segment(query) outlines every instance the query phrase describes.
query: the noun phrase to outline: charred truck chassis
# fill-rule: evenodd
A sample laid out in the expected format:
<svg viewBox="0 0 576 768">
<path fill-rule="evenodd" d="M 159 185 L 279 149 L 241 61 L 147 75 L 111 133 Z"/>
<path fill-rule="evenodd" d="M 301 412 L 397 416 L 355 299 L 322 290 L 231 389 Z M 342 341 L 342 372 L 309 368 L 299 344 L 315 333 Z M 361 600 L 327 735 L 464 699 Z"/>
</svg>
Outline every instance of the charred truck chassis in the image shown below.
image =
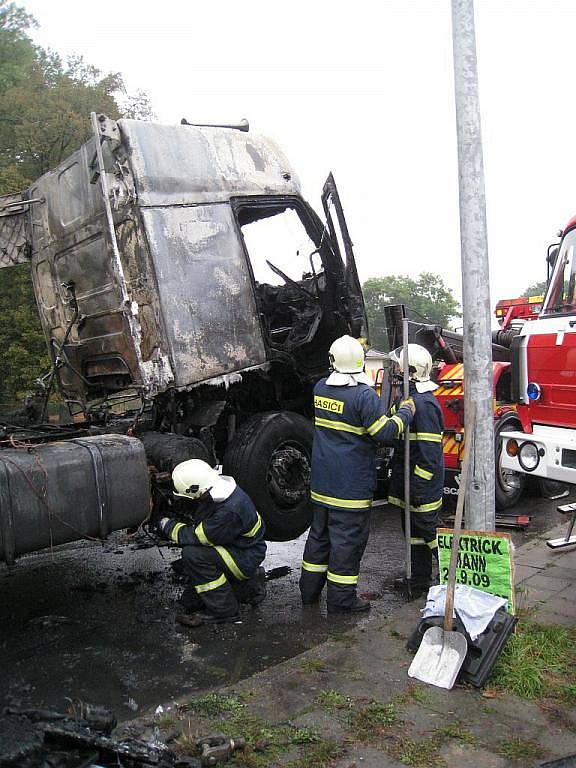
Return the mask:
<svg viewBox="0 0 576 768">
<path fill-rule="evenodd" d="M 156 474 L 170 471 L 176 462 L 196 456 L 222 465 L 256 501 L 271 539 L 290 539 L 306 529 L 309 519 L 308 482 L 312 439 L 311 394 L 314 382 L 327 372 L 329 346 L 339 334 L 367 335 L 364 305 L 350 240 L 334 181 L 330 175 L 322 194 L 325 224 L 301 197 L 298 181 L 278 147 L 268 139 L 228 127 L 168 126 L 129 120 L 114 121 L 92 114 L 93 138 L 54 170 L 41 177 L 24 194 L 0 199 L 0 267 L 29 262 L 40 316 L 54 365 L 45 379 L 46 399 L 55 385 L 77 415 L 69 436 L 123 434 L 139 439 Z M 12 527 L 13 539 L 26 502 L 7 506 L 0 501 L 0 531 Z M 58 497 L 56 477 L 61 470 L 55 444 L 41 446 L 49 466 L 44 479 Z M 44 409 L 29 436 L 42 443 L 52 440 Z M 133 506 L 130 513 L 113 515 L 102 531 L 135 525 Z M 121 413 L 117 403 L 132 396 L 142 405 L 134 414 Z M 23 533 L 16 555 L 41 546 Z M 93 494 L 95 480 L 77 479 L 79 495 Z M 141 522 L 149 513 L 148 501 L 139 498 Z M 0 548 L 0 561 L 13 558 L 5 541 Z M 16 434 L 9 424 L 4 425 L 4 445 Z M 0 500 L 12 493 L 0 478 Z M 69 520 L 69 540 L 77 537 Z"/>
</svg>

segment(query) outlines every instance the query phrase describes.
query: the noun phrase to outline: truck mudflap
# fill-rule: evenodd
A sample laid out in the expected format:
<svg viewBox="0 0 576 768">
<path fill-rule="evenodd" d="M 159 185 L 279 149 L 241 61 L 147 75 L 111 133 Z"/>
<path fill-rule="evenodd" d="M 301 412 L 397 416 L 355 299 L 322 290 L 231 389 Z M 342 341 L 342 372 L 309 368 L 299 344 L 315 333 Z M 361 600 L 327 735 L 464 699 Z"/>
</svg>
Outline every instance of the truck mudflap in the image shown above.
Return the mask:
<svg viewBox="0 0 576 768">
<path fill-rule="evenodd" d="M 138 439 L 122 435 L 109 434 L 68 440 L 22 449 L 8 449 L 0 451 L 0 561 L 11 565 L 20 555 L 84 538 L 102 540 L 112 531 L 138 525 L 147 517 L 150 507 L 149 473 L 143 444 Z"/>
</svg>

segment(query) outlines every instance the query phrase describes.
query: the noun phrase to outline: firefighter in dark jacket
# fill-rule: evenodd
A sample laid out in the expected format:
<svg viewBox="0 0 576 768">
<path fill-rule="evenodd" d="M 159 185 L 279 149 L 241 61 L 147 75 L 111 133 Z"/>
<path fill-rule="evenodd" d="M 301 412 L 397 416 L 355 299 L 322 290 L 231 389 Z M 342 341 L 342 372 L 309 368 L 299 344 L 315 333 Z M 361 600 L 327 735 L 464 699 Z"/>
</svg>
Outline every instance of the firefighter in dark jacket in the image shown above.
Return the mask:
<svg viewBox="0 0 576 768">
<path fill-rule="evenodd" d="M 192 602 L 188 599 L 187 609 L 197 612 L 181 623 L 192 626 L 208 623 L 235 621 L 239 619 L 238 602 L 234 587 L 241 584 L 246 587 L 252 604 L 260 603 L 265 595 L 264 572 L 260 566 L 266 554 L 265 529 L 263 521 L 250 498 L 235 482 L 232 477 L 221 475 L 204 461 L 196 458 L 178 464 L 172 474 L 175 495 L 186 504 L 196 504 L 193 514 L 194 524 L 190 525 L 170 518 L 163 518 L 158 526 L 161 533 L 182 547 L 182 569 L 189 577 L 194 589 Z"/>
<path fill-rule="evenodd" d="M 302 600 L 305 605 L 316 604 L 327 580 L 327 609 L 330 614 L 369 611 L 370 603 L 357 597 L 356 592 L 360 563 L 368 537 L 372 499 L 376 484 L 376 451 L 378 444 L 390 444 L 401 435 L 414 416 L 414 404 L 410 400 L 401 403 L 393 416 L 386 416 L 369 378 L 364 372 L 364 351 L 359 341 L 348 335 L 335 340 L 330 349 L 331 375 L 317 383 L 314 389 L 315 428 L 312 454 L 311 491 L 313 517 L 303 556 L 300 586 Z"/>
<path fill-rule="evenodd" d="M 408 344 L 410 394 L 416 406 L 415 416 L 410 429 L 410 500 L 412 581 L 409 586 L 414 597 L 427 590 L 431 582 L 433 557 L 437 555 L 437 527 L 441 524 L 439 516 L 442 505 L 444 481 L 444 463 L 442 439 L 444 426 L 441 409 L 433 392 L 438 387 L 430 378 L 432 367 L 432 358 L 425 348 L 416 344 Z M 392 464 L 388 503 L 404 511 L 404 444 L 401 438 L 396 441 Z M 391 360 L 398 366 L 400 373 L 404 371 L 402 347 L 390 353 Z M 407 586 L 404 578 L 395 582 L 398 588 Z M 405 516 L 402 511 L 402 524 Z"/>
</svg>

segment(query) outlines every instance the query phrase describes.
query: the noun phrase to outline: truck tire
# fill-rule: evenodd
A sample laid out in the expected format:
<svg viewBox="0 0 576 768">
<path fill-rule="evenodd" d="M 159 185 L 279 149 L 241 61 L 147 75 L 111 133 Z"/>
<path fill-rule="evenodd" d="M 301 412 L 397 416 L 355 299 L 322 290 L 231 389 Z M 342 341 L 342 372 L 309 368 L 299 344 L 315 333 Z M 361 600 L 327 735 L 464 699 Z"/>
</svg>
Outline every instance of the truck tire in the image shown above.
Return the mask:
<svg viewBox="0 0 576 768">
<path fill-rule="evenodd" d="M 521 429 L 521 425 L 517 417 L 511 414 L 507 414 L 494 424 L 495 448 L 495 504 L 498 511 L 509 509 L 518 503 L 524 492 L 527 480 L 525 474 L 502 469 L 500 460 L 502 447 L 502 440 L 500 436 L 502 432 Z"/>
<path fill-rule="evenodd" d="M 552 500 L 565 497 L 570 492 L 571 486 L 564 482 L 541 477 L 543 478 L 538 478 L 539 492 L 541 496 Z"/>
<path fill-rule="evenodd" d="M 309 495 L 309 487 L 313 429 L 311 421 L 296 413 L 285 411 L 259 414 L 252 417 L 239 429 L 226 451 L 224 458 L 224 473 L 234 477 L 241 488 L 250 496 L 266 523 L 266 538 L 273 541 L 287 541 L 298 537 L 309 527 L 311 518 L 311 505 Z"/>
<path fill-rule="evenodd" d="M 527 487 L 526 492 L 528 496 L 541 497 L 551 500 L 556 500 L 567 496 L 571 488 L 569 484 L 559 481 L 541 477 L 527 476 Z"/>
<path fill-rule="evenodd" d="M 161 472 L 172 472 L 175 466 L 183 461 L 194 458 L 201 459 L 213 466 L 214 463 L 206 446 L 198 439 L 172 433 L 163 433 L 150 431 L 142 433 L 138 437 L 144 445 L 148 462 L 153 465 Z"/>
</svg>

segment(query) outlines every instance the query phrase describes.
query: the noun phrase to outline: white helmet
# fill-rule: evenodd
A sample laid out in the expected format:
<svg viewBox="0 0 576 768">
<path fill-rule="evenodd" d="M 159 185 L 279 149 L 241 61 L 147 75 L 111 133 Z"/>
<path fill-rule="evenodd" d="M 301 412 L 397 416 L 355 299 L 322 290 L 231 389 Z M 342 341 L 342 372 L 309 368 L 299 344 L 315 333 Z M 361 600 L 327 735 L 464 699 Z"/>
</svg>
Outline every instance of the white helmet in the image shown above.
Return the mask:
<svg viewBox="0 0 576 768">
<path fill-rule="evenodd" d="M 179 463 L 172 472 L 172 479 L 174 487 L 173 495 L 190 499 L 198 499 L 207 491 L 211 489 L 219 478 L 218 472 L 203 460 L 197 459 L 192 459 Z"/>
<path fill-rule="evenodd" d="M 344 335 L 333 342 L 329 351 L 329 357 L 331 365 L 335 372 L 353 374 L 362 373 L 364 365 L 364 349 L 359 341 L 348 335 Z"/>
<path fill-rule="evenodd" d="M 433 364 L 432 358 L 428 350 L 421 345 L 410 343 L 408 347 L 409 379 L 415 382 L 429 382 Z M 399 347 L 388 354 L 393 362 L 398 364 L 400 372 L 404 374 L 404 358 L 403 347 Z"/>
</svg>

